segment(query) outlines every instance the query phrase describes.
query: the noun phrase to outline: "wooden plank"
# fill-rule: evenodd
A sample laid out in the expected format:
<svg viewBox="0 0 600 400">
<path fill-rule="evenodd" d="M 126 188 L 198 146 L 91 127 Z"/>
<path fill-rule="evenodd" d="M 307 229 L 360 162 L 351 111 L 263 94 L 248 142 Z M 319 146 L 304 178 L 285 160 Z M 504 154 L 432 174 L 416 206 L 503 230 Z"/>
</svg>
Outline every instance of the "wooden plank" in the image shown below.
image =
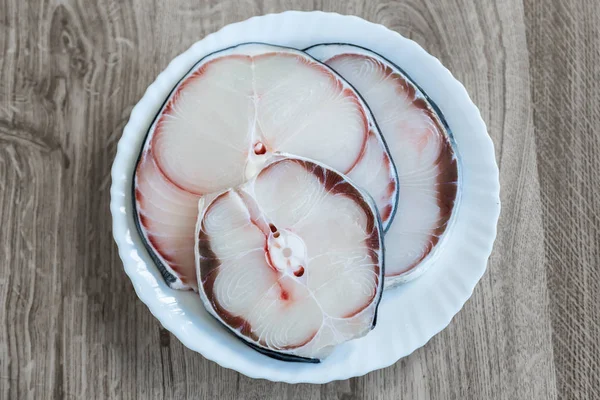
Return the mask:
<svg viewBox="0 0 600 400">
<path fill-rule="evenodd" d="M 599 327 L 598 195 L 599 171 L 598 133 L 595 127 L 599 117 L 598 40 L 599 7 L 591 0 L 571 3 L 531 1 L 482 2 L 475 0 L 429 1 L 299 1 L 191 1 L 100 0 L 95 2 L 46 0 L 38 2 L 1 0 L 0 21 L 0 302 L 0 399 L 43 398 L 213 398 L 344 399 L 513 398 L 598 397 Z M 123 271 L 112 240 L 109 203 L 110 170 L 118 139 L 134 104 L 169 61 L 197 40 L 227 24 L 255 15 L 292 9 L 318 9 L 358 15 L 401 32 L 435 55 L 464 83 L 488 125 L 500 164 L 503 208 L 496 246 L 487 272 L 468 303 L 448 327 L 423 348 L 389 368 L 358 378 L 322 385 L 290 385 L 253 380 L 220 367 L 185 348 L 155 320 L 136 296 Z"/>
<path fill-rule="evenodd" d="M 549 304 L 552 326 L 557 388 L 565 398 L 578 399 L 600 398 L 600 142 L 600 85 L 598 81 L 600 74 L 600 3 L 592 1 L 550 1 L 542 3 L 530 2 L 526 8 L 528 42 L 530 53 L 536 143 L 541 190 L 547 260 L 546 265 L 548 280 Z"/>
</svg>

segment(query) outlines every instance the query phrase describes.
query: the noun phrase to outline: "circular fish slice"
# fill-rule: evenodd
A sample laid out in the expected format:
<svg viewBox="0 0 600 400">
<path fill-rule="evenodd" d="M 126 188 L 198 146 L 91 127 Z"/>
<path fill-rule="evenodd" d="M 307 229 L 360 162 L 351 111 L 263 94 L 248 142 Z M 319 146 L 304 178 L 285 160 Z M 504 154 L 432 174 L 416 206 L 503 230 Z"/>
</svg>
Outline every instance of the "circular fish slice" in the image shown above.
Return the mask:
<svg viewBox="0 0 600 400">
<path fill-rule="evenodd" d="M 306 49 L 308 53 L 331 67 L 355 87 L 368 104 L 386 140 L 390 154 L 396 165 L 400 189 L 396 215 L 385 235 L 386 251 L 386 288 L 413 279 L 423 273 L 433 258 L 447 229 L 454 211 L 458 192 L 458 165 L 448 129 L 443 122 L 435 107 L 427 97 L 397 66 L 375 53 L 353 45 L 325 44 Z"/>
<path fill-rule="evenodd" d="M 194 241 L 190 227 L 198 218 L 190 209 L 190 203 L 204 195 L 218 193 L 241 184 L 254 176 L 275 155 L 283 152 L 313 159 L 345 174 L 373 197 L 382 217 L 384 229 L 388 227 L 394 215 L 398 194 L 397 174 L 385 144 L 370 112 L 356 91 L 330 68 L 297 50 L 262 44 L 244 44 L 206 56 L 187 74 L 173 91 L 150 129 L 136 173 L 136 208 L 140 222 L 139 226 L 150 252 L 155 253 L 172 287 L 195 289 L 189 282 L 196 282 L 193 262 L 193 245 L 187 252 L 181 247 L 171 248 L 182 245 L 181 236 L 185 236 L 188 244 Z M 165 181 L 169 185 L 168 193 L 157 193 L 152 188 L 161 186 Z M 157 179 L 158 183 L 140 185 L 139 179 Z M 161 198 L 160 207 L 150 207 L 155 195 Z M 191 219 L 183 221 L 172 216 L 183 213 Z M 174 192 L 178 193 L 169 205 L 169 195 Z M 144 199 L 146 204 L 140 204 L 138 199 Z"/>
<path fill-rule="evenodd" d="M 335 345 L 365 335 L 374 326 L 383 283 L 383 265 L 382 230 L 375 205 L 370 197 L 339 173 L 303 158 L 288 157 L 274 160 L 247 183 L 218 195 L 204 210 L 198 221 L 196 252 L 200 294 L 209 312 L 249 345 L 270 356 L 289 361 L 317 361 L 327 356 Z"/>
</svg>

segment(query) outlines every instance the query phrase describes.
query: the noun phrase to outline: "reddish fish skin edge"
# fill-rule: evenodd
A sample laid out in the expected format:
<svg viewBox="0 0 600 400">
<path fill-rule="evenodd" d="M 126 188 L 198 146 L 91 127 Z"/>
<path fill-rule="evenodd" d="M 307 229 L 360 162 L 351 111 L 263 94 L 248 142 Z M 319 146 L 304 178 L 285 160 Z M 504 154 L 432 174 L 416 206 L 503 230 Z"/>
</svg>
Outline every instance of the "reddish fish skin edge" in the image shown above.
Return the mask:
<svg viewBox="0 0 600 400">
<path fill-rule="evenodd" d="M 198 236 L 198 244 L 200 256 L 203 260 L 200 264 L 201 271 L 201 275 L 207 277 L 199 284 L 202 284 L 207 297 L 216 311 L 226 324 L 239 330 L 244 336 L 248 336 L 257 342 L 258 338 L 253 334 L 249 323 L 244 318 L 230 314 L 227 310 L 223 309 L 215 298 L 213 288 L 220 264 L 219 260 L 216 255 L 212 250 L 210 246 L 210 240 L 204 230 L 203 223 Z"/>
<path fill-rule="evenodd" d="M 398 91 L 406 93 L 408 97 L 413 99 L 412 105 L 425 113 L 434 124 L 438 133 L 443 139 L 443 144 L 435 164 L 438 168 L 437 186 L 444 189 L 438 191 L 436 198 L 440 211 L 437 227 L 431 232 L 427 249 L 420 258 L 404 270 L 394 275 L 388 275 L 388 277 L 400 276 L 412 270 L 428 256 L 439 241 L 446 228 L 452 214 L 458 191 L 458 165 L 453 148 L 445 131 L 450 134 L 450 128 L 445 124 L 441 123 L 440 118 L 432 108 L 437 108 L 432 101 L 431 108 L 424 98 L 417 97 L 416 85 L 410 79 L 406 73 L 386 59 L 386 62 L 395 66 L 400 71 L 400 75 L 387 65 L 383 65 L 386 75 L 394 74 L 400 77 L 394 81 L 398 84 Z M 342 53 L 323 61 L 327 64 L 338 59 L 353 57 L 370 57 L 362 55 L 349 53 Z"/>
<path fill-rule="evenodd" d="M 454 151 L 436 115 L 423 98 L 418 98 L 412 103 L 417 107 L 427 114 L 434 123 L 437 131 L 443 139 L 443 146 L 434 165 L 438 167 L 437 183 L 438 191 L 436 198 L 440 210 L 440 214 L 437 227 L 432 232 L 429 237 L 429 244 L 427 249 L 420 258 L 403 271 L 391 276 L 398 276 L 412 270 L 424 260 L 438 243 L 442 235 L 445 231 L 453 211 L 458 189 L 458 169 L 457 160 L 454 156 Z M 410 84 L 411 93 L 414 97 L 415 89 Z M 403 82 L 407 85 L 406 81 Z"/>
</svg>

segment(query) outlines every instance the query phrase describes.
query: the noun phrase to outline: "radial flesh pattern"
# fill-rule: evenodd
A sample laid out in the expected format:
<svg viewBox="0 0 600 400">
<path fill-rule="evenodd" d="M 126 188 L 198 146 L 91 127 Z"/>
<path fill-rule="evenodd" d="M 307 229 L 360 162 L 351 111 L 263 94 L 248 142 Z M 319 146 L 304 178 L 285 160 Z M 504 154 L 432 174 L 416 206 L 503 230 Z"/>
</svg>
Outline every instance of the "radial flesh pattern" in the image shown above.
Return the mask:
<svg viewBox="0 0 600 400">
<path fill-rule="evenodd" d="M 398 193 L 397 175 L 381 135 L 368 109 L 356 91 L 327 66 L 296 50 L 261 44 L 244 44 L 207 56 L 194 67 L 175 89 L 160 112 L 148 135 L 136 173 L 136 207 L 139 218 L 154 222 L 139 224 L 150 251 L 156 254 L 172 287 L 195 288 L 193 257 L 193 233 L 190 228 L 196 221 L 190 204 L 204 195 L 218 193 L 241 184 L 254 176 L 273 155 L 284 152 L 316 160 L 347 175 L 372 195 L 381 212 L 384 229 L 388 226 L 394 214 Z M 171 203 L 165 193 L 156 193 L 154 188 L 163 184 L 178 195 Z M 161 198 L 159 207 L 144 206 L 138 202 L 141 198 L 152 204 L 154 195 Z M 143 185 L 139 181 L 143 179 L 159 181 Z M 150 239 L 161 237 L 159 243 Z M 177 251 L 177 258 L 170 256 Z"/>
<path fill-rule="evenodd" d="M 224 192 L 210 203 L 199 218 L 196 253 L 201 296 L 208 310 L 243 340 L 265 354 L 287 360 L 315 361 L 326 357 L 334 345 L 366 334 L 374 326 L 377 307 L 382 289 L 382 258 L 381 227 L 373 201 L 340 174 L 305 159 L 283 157 L 266 166 L 257 176 L 241 186 Z"/>
<path fill-rule="evenodd" d="M 139 225 L 146 240 L 155 250 L 153 256 L 157 258 L 156 263 L 161 267 L 168 266 L 169 271 L 161 270 L 170 285 L 175 288 L 195 287 L 195 269 L 193 252 L 189 250 L 194 244 L 194 233 L 198 210 L 198 204 L 199 196 L 192 194 L 180 189 L 165 178 L 157 167 L 151 153 L 147 152 L 142 155 L 137 168 L 135 184 L 135 199 Z M 175 280 L 175 276 L 181 277 Z"/>
<path fill-rule="evenodd" d="M 387 143 L 390 154 L 396 165 L 400 189 L 397 212 L 385 235 L 386 251 L 386 287 L 414 278 L 421 274 L 428 264 L 424 260 L 431 257 L 449 223 L 457 195 L 458 167 L 447 130 L 427 98 L 394 64 L 372 52 L 352 45 L 318 45 L 307 50 L 309 54 L 329 65 L 358 90 L 368 104 Z"/>
</svg>

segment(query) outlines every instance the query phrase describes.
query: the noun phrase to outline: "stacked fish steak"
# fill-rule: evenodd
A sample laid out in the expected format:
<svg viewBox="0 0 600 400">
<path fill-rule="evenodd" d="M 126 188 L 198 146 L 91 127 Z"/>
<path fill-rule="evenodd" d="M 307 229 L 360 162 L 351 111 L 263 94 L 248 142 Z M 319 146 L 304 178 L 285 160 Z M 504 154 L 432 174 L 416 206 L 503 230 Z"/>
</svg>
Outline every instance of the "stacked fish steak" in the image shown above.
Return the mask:
<svg viewBox="0 0 600 400">
<path fill-rule="evenodd" d="M 280 360 L 320 362 L 340 343 L 366 335 L 374 326 L 383 290 L 418 277 L 433 261 L 455 213 L 458 191 L 458 162 L 448 129 L 434 103 L 396 66 L 376 53 L 353 45 L 323 44 L 300 50 L 250 42 L 216 52 L 201 59 L 175 87 L 149 129 L 135 171 L 133 192 L 137 227 L 150 254 L 170 287 L 197 291 L 206 309 L 235 335 L 256 350 Z"/>
</svg>

